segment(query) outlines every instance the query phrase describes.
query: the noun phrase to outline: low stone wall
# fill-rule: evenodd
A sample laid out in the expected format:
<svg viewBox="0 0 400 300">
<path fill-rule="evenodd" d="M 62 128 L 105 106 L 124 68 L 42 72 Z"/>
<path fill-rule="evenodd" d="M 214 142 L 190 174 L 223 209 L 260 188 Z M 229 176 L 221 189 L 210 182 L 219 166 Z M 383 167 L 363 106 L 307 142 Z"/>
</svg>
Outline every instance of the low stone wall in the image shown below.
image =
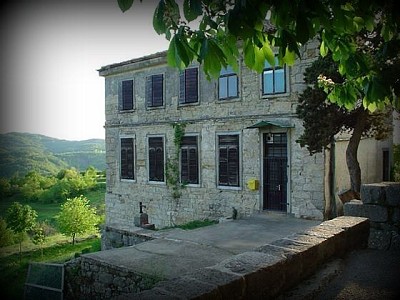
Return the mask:
<svg viewBox="0 0 400 300">
<path fill-rule="evenodd" d="M 141 229 L 137 231 L 121 230 L 109 227 L 106 226 L 102 233 L 102 241 L 101 250 L 107 250 L 135 245 L 144 242 L 154 239 L 152 237 L 145 233 L 146 230 Z"/>
<path fill-rule="evenodd" d="M 151 289 L 136 294 L 132 293 L 119 296 L 117 299 L 232 299 L 266 299 L 276 297 L 285 291 L 295 286 L 316 271 L 319 266 L 335 256 L 342 256 L 354 249 L 367 246 L 369 231 L 369 222 L 366 218 L 343 216 L 332 220 L 326 221 L 308 230 L 271 243 L 249 252 L 245 252 L 227 259 L 214 266 L 201 269 L 172 280 L 159 282 Z"/>
<path fill-rule="evenodd" d="M 393 249 L 400 250 L 400 183 L 390 182 L 381 182 L 383 183 L 367 184 L 362 184 L 360 195 L 361 200 L 353 200 L 344 204 L 344 215 L 349 216 L 357 216 L 369 218 L 371 227 L 368 245 L 369 248 L 382 250 Z"/>
</svg>

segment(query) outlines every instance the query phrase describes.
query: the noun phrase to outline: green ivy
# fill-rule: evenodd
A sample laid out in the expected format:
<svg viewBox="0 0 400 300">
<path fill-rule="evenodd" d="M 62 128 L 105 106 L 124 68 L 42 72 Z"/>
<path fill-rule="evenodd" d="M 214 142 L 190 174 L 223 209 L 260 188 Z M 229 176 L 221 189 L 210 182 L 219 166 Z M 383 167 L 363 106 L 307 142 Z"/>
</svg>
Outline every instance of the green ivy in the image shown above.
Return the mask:
<svg viewBox="0 0 400 300">
<path fill-rule="evenodd" d="M 174 154 L 171 158 L 167 159 L 166 168 L 166 179 L 167 185 L 171 190 L 172 197 L 175 199 L 179 199 L 182 194 L 182 190 L 185 186 L 185 184 L 180 182 L 179 162 L 179 158 L 180 150 L 183 138 L 185 134 L 185 130 L 186 124 L 184 123 L 173 123 L 172 126 L 174 130 L 174 140 L 175 150 Z"/>
</svg>

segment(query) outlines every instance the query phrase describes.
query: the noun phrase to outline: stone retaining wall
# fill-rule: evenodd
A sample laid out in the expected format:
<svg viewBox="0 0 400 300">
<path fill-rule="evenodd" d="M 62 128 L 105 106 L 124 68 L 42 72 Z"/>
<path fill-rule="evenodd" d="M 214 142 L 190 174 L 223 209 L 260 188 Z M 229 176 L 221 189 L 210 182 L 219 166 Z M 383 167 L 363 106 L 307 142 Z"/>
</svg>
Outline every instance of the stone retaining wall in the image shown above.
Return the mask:
<svg viewBox="0 0 400 300">
<path fill-rule="evenodd" d="M 369 222 L 367 218 L 343 216 L 323 223 L 308 230 L 271 243 L 249 252 L 245 252 L 227 259 L 214 266 L 201 269 L 172 280 L 158 282 L 152 289 L 135 294 L 120 295 L 117 299 L 234 299 L 267 299 L 279 296 L 283 292 L 295 286 L 316 271 L 319 266 L 335 256 L 341 256 L 356 248 L 366 247 L 369 233 Z"/>
<path fill-rule="evenodd" d="M 384 250 L 391 249 L 395 249 L 400 250 L 400 183 L 390 182 L 381 182 L 383 183 L 365 184 L 362 185 L 360 194 L 361 200 L 352 200 L 349 202 L 344 204 L 344 215 L 365 217 L 369 219 L 371 226 L 369 242 L 368 244 L 369 248 Z"/>
<path fill-rule="evenodd" d="M 109 249 L 125 247 L 135 245 L 144 242 L 149 241 L 153 239 L 150 235 L 144 234 L 144 230 L 140 230 L 135 232 L 134 231 L 124 230 L 117 229 L 106 226 L 102 233 L 102 242 L 101 249 L 104 250 L 109 250 Z"/>
</svg>

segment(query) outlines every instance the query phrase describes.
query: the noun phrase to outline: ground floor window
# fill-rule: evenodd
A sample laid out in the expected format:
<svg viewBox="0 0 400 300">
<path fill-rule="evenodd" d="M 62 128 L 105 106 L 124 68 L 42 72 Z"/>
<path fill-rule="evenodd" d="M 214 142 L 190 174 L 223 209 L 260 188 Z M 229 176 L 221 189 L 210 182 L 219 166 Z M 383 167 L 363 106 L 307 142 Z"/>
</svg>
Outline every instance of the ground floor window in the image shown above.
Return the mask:
<svg viewBox="0 0 400 300">
<path fill-rule="evenodd" d="M 120 178 L 123 179 L 133 180 L 135 179 L 134 168 L 134 139 L 132 138 L 121 138 L 120 143 L 120 150 L 121 148 L 120 157 Z"/>
<path fill-rule="evenodd" d="M 239 151 L 239 134 L 235 134 L 231 135 L 218 135 L 218 186 L 226 186 L 239 187 L 239 173 L 240 168 Z"/>
<path fill-rule="evenodd" d="M 181 182 L 187 184 L 199 184 L 199 166 L 198 143 L 198 136 L 184 136 L 181 143 L 180 156 L 180 166 Z"/>
<path fill-rule="evenodd" d="M 148 159 L 149 181 L 163 182 L 164 180 L 164 137 L 148 137 Z"/>
</svg>

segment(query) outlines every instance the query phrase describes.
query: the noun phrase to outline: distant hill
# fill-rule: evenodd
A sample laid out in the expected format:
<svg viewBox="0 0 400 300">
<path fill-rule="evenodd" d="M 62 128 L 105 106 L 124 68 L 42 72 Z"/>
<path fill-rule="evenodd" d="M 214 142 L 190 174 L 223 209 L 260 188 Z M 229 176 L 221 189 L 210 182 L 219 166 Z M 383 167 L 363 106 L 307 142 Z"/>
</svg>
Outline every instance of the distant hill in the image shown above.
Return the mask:
<svg viewBox="0 0 400 300">
<path fill-rule="evenodd" d="M 10 177 L 14 175 L 18 175 L 22 176 L 29 172 L 34 170 L 44 174 L 54 174 L 63 168 L 74 167 L 81 171 L 85 170 L 88 166 L 92 166 L 99 170 L 105 170 L 105 141 L 101 139 L 93 139 L 81 141 L 73 141 L 61 140 L 37 134 L 21 133 L 8 133 L 6 134 L 0 134 L 0 177 Z"/>
</svg>

